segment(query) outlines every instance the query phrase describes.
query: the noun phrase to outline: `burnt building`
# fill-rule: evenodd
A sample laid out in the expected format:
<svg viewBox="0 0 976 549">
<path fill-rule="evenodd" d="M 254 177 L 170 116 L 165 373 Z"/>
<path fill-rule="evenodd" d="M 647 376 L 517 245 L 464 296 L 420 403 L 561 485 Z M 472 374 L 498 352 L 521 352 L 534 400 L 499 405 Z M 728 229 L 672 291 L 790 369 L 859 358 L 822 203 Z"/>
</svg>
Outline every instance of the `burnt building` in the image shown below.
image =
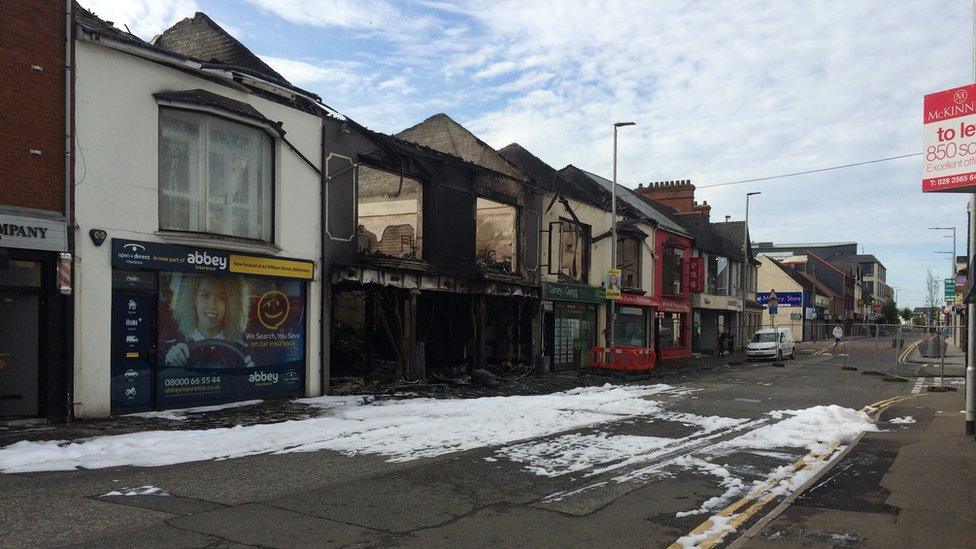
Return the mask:
<svg viewBox="0 0 976 549">
<path fill-rule="evenodd" d="M 325 243 L 331 282 L 328 307 L 331 311 L 329 373 L 333 378 L 354 377 L 372 383 L 458 376 L 478 368 L 527 369 L 537 366 L 540 300 L 538 234 L 542 196 L 533 182 L 491 148 L 446 115 L 437 115 L 395 136 L 378 133 L 349 121 L 325 120 Z"/>
</svg>

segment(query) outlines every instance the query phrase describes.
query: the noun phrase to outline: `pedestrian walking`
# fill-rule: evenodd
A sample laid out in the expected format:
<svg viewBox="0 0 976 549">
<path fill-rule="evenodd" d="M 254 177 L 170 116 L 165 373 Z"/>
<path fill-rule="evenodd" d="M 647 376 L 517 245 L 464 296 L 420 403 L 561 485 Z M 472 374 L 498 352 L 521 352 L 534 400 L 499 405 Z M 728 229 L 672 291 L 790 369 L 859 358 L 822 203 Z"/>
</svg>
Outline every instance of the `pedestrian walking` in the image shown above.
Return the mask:
<svg viewBox="0 0 976 549">
<path fill-rule="evenodd" d="M 729 330 L 727 333 L 726 343 L 728 348 L 728 352 L 730 356 L 735 354 L 735 333 Z"/>
<path fill-rule="evenodd" d="M 844 333 L 842 326 L 838 324 L 834 328 L 832 332 L 835 342 L 833 349 L 836 351 L 837 347 L 840 343 L 843 337 Z"/>
<path fill-rule="evenodd" d="M 723 356 L 726 349 L 727 334 L 728 333 L 724 331 L 719 334 L 718 341 L 717 352 L 717 356 Z"/>
</svg>

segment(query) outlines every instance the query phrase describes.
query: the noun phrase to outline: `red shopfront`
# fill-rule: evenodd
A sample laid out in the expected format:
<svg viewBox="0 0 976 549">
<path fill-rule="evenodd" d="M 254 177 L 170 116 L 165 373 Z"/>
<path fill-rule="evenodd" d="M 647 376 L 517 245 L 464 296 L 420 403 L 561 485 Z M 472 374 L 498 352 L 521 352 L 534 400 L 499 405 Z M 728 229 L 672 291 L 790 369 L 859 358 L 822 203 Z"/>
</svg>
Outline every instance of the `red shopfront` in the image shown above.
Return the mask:
<svg viewBox="0 0 976 549">
<path fill-rule="evenodd" d="M 689 269 L 692 241 L 689 237 L 660 229 L 656 231 L 655 253 L 655 291 L 652 300 L 657 313 L 654 325 L 654 346 L 658 357 L 662 360 L 677 358 L 689 358 L 691 354 L 691 309 Z"/>
</svg>

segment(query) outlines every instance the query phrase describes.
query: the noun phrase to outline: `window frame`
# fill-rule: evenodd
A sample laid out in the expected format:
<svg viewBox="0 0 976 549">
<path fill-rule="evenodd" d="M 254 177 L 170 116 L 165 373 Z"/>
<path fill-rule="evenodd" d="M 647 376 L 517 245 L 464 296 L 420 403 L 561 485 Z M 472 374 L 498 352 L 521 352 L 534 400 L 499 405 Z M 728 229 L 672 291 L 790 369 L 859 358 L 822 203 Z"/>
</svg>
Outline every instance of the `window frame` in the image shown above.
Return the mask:
<svg viewBox="0 0 976 549">
<path fill-rule="evenodd" d="M 685 265 L 687 262 L 686 254 L 690 253 L 689 248 L 670 245 L 666 245 L 662 251 L 661 255 L 662 271 L 661 281 L 662 295 L 673 296 L 683 296 L 688 291 L 687 284 L 685 280 Z M 678 275 L 678 293 L 670 293 L 670 288 L 666 288 L 665 284 L 667 280 L 667 276 L 668 266 L 665 258 L 669 250 L 680 252 Z"/>
<path fill-rule="evenodd" d="M 549 258 L 548 273 L 555 275 L 563 282 L 570 282 L 585 285 L 589 284 L 589 276 L 592 240 L 591 227 L 568 218 L 561 217 L 556 221 L 549 222 Z M 565 223 L 577 227 L 582 236 L 580 244 L 582 249 L 581 270 L 581 276 L 579 280 L 573 279 L 562 272 L 562 228 Z M 553 233 L 556 233 L 556 247 L 553 246 Z M 555 261 L 552 260 L 555 254 Z"/>
<path fill-rule="evenodd" d="M 229 240 L 242 241 L 264 245 L 276 245 L 278 233 L 277 228 L 277 206 L 278 136 L 266 126 L 255 122 L 210 108 L 192 108 L 192 106 L 158 104 L 157 115 L 157 190 L 157 227 L 160 232 L 175 234 L 212 237 Z M 262 132 L 269 138 L 269 154 L 270 158 L 268 219 L 269 229 L 268 239 L 213 232 L 184 229 L 165 228 L 161 226 L 163 190 L 160 183 L 161 177 L 162 134 L 163 130 L 161 120 L 164 111 L 193 114 L 204 118 L 211 117 Z M 206 182 L 201 181 L 201 186 L 204 190 L 202 201 L 209 206 L 209 200 Z"/>
<path fill-rule="evenodd" d="M 512 247 L 512 260 L 511 273 L 517 275 L 522 267 L 521 225 L 522 215 L 521 207 L 517 204 L 515 204 L 501 200 L 495 197 L 476 194 L 474 197 L 474 218 L 475 226 L 473 248 L 474 246 L 474 259 L 477 264 L 478 260 L 478 200 L 485 200 L 512 209 L 514 213 L 514 231 Z"/>
<path fill-rule="evenodd" d="M 348 240 L 357 244 L 357 255 L 365 255 L 358 248 L 358 229 L 360 217 L 360 171 L 364 168 L 396 177 L 403 177 L 404 181 L 408 180 L 417 184 L 417 199 L 416 224 L 414 238 L 416 246 L 415 260 L 425 261 L 424 248 L 425 250 L 424 214 L 426 189 L 424 181 L 418 178 L 409 176 L 367 163 L 356 162 L 352 171 L 354 175 L 354 185 L 353 200 L 354 204 L 353 229 L 353 236 Z M 394 259 L 405 259 L 397 256 L 389 256 Z M 383 235 L 377 235 L 379 239 Z"/>
<path fill-rule="evenodd" d="M 621 271 L 621 279 L 620 283 L 621 289 L 642 290 L 642 275 L 643 239 L 631 234 L 618 234 L 616 248 L 618 257 L 615 259 L 615 263 Z M 621 267 L 622 264 L 619 257 L 622 247 L 621 245 L 622 241 L 633 241 L 636 251 L 635 265 L 633 269 L 635 281 L 635 286 L 624 286 L 623 282 L 625 269 Z"/>
</svg>

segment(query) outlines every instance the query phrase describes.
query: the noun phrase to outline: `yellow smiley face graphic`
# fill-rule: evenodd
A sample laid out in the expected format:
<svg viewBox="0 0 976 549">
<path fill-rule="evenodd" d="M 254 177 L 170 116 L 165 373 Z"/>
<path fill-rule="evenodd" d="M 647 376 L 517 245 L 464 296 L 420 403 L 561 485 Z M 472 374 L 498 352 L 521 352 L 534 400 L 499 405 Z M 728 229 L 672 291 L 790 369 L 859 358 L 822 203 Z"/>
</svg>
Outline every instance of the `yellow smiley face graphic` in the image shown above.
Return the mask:
<svg viewBox="0 0 976 549">
<path fill-rule="evenodd" d="M 280 291 L 273 290 L 263 294 L 259 301 L 257 311 L 259 320 L 264 327 L 271 330 L 276 330 L 283 324 L 288 317 L 290 307 L 290 303 L 288 297 Z"/>
</svg>

